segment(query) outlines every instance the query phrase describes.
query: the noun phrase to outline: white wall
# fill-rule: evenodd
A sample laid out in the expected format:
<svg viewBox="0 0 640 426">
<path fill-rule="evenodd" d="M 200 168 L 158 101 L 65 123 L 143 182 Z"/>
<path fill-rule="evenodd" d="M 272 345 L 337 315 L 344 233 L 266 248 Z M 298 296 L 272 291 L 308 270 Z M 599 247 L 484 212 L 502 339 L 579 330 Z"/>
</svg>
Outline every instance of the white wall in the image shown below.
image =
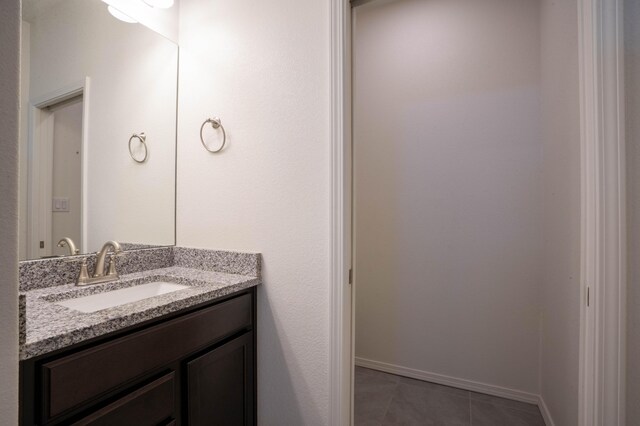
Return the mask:
<svg viewBox="0 0 640 426">
<path fill-rule="evenodd" d="M 87 162 L 87 247 L 81 247 L 85 252 L 99 250 L 105 241 L 113 239 L 125 242 L 141 242 L 149 244 L 174 244 L 174 211 L 177 60 L 177 49 L 174 44 L 139 24 L 128 24 L 117 20 L 107 12 L 107 5 L 97 0 L 65 0 L 40 11 L 30 22 L 30 99 L 35 99 L 90 77 L 90 93 L 85 99 L 89 109 Z M 140 166 L 130 158 L 127 144 L 131 134 L 146 132 L 150 159 Z"/>
<path fill-rule="evenodd" d="M 0 56 L 0 115 L 2 119 L 2 126 L 0 130 L 0 196 L 0 234 L 2 238 L 2 249 L 0 253 L 0 418 L 0 425 L 12 426 L 18 424 L 18 319 L 17 306 L 18 302 L 17 267 L 18 243 L 17 233 L 18 221 L 18 163 L 19 113 L 20 21 L 20 0 L 7 0 L 0 2 Z"/>
<path fill-rule="evenodd" d="M 632 426 L 640 424 L 640 358 L 640 266 L 638 262 L 640 255 L 640 24 L 640 2 L 633 0 L 628 0 L 624 2 L 625 20 L 625 42 L 626 116 L 627 120 L 626 131 L 628 230 L 628 301 L 627 310 L 628 314 L 627 369 L 627 425 Z"/>
<path fill-rule="evenodd" d="M 180 75 L 177 231 L 179 245 L 263 252 L 264 284 L 258 290 L 258 401 L 259 423 L 263 425 L 328 425 L 329 239 L 329 152 L 330 146 L 329 89 L 329 2 L 321 0 L 275 0 L 259 2 L 248 0 L 183 0 L 181 4 L 180 41 L 181 50 Z M 219 116 L 227 131 L 228 147 L 219 155 L 208 154 L 200 144 L 198 132 L 202 122 L 210 116 Z M 213 144 L 217 134 L 208 128 L 207 135 Z"/>
<path fill-rule="evenodd" d="M 557 426 L 576 426 L 578 421 L 579 315 L 580 299 L 579 295 L 580 265 L 580 157 L 577 4 L 576 0 L 557 1 L 553 0 L 541 0 L 542 120 L 544 153 L 543 168 L 544 243 L 542 265 L 543 276 L 541 298 L 541 349 L 540 368 L 541 394 Z"/>
<path fill-rule="evenodd" d="M 538 351 L 541 211 L 540 184 L 541 151 L 539 91 L 540 87 L 539 0 L 430 0 L 373 1 L 355 9 L 354 38 L 354 116 L 356 279 L 356 357 L 535 394 L 538 390 Z"/>
</svg>

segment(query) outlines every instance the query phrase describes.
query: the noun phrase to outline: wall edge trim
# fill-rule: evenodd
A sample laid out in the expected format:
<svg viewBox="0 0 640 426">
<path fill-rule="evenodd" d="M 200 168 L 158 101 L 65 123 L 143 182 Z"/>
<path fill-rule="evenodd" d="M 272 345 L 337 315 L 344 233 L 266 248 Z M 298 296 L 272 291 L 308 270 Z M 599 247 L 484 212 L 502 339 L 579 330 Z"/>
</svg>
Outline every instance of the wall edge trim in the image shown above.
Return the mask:
<svg viewBox="0 0 640 426">
<path fill-rule="evenodd" d="M 546 426 L 555 426 L 555 422 L 553 420 L 550 412 L 542 396 L 543 395 L 539 395 L 537 404 L 539 408 Z"/>
<path fill-rule="evenodd" d="M 626 223 L 624 96 L 623 0 L 578 0 L 581 167 L 581 249 L 580 308 L 579 398 L 579 425 L 584 426 L 621 426 L 625 424 L 626 384 Z"/>
<path fill-rule="evenodd" d="M 346 232 L 346 224 L 345 173 L 349 170 L 345 162 L 345 82 L 348 77 L 346 61 L 347 43 L 349 36 L 347 32 L 347 23 L 350 18 L 349 0 L 332 0 L 329 5 L 331 29 L 330 83 L 331 91 L 330 114 L 331 123 L 330 164 L 329 176 L 330 180 L 330 254 L 329 267 L 330 271 L 329 330 L 329 411 L 328 416 L 330 424 L 349 424 L 353 423 L 352 370 L 353 372 L 351 345 L 346 342 L 352 342 L 351 323 L 351 303 L 345 296 L 345 289 L 350 289 L 348 279 L 349 261 L 351 254 L 347 249 L 349 236 Z"/>
</svg>

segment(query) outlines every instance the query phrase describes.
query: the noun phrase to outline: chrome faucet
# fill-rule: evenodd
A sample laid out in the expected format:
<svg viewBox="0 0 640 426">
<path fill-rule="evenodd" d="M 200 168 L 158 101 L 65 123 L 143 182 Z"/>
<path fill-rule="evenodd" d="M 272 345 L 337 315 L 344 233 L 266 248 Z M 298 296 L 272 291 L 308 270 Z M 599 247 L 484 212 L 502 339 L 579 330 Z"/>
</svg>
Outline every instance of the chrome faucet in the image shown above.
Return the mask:
<svg viewBox="0 0 640 426">
<path fill-rule="evenodd" d="M 109 248 L 112 248 L 114 253 L 110 259 L 109 270 L 107 275 L 115 274 L 117 280 L 117 273 L 115 270 L 115 256 L 119 255 L 122 251 L 121 247 L 119 243 L 115 241 L 107 241 L 103 246 L 101 250 L 97 255 L 96 264 L 94 273 L 93 277 L 96 278 L 101 277 L 105 275 L 105 262 L 107 253 Z"/>
<path fill-rule="evenodd" d="M 77 249 L 75 244 L 71 238 L 67 237 L 66 237 L 62 239 L 57 243 L 58 248 L 59 247 L 63 247 L 67 246 L 69 250 L 69 255 L 76 255 L 79 253 L 79 249 Z"/>
<path fill-rule="evenodd" d="M 116 270 L 116 258 L 122 251 L 120 244 L 115 241 L 108 241 L 103 246 L 101 250 L 97 254 L 95 269 L 93 276 L 89 276 L 87 265 L 86 258 L 83 259 L 80 272 L 77 279 L 76 285 L 80 286 L 101 283 L 118 280 L 119 276 Z M 107 273 L 105 275 L 105 262 L 109 249 L 113 249 L 113 253 L 111 256 Z"/>
</svg>

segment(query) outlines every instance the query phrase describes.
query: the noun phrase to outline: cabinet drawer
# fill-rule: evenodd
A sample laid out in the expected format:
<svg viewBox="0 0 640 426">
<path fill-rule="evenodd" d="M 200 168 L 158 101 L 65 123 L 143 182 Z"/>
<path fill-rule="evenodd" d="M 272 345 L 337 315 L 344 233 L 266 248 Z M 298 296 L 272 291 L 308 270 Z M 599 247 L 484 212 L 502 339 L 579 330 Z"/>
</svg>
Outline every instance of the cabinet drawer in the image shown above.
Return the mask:
<svg viewBox="0 0 640 426">
<path fill-rule="evenodd" d="M 238 297 L 126 336 L 42 365 L 43 415 L 45 421 L 51 419 L 139 377 L 251 325 L 252 318 L 251 295 L 247 294 Z"/>
<path fill-rule="evenodd" d="M 109 426 L 113 425 L 126 426 L 158 426 L 174 416 L 175 399 L 174 392 L 175 387 L 174 371 L 125 396 L 72 425 L 77 426 Z"/>
</svg>

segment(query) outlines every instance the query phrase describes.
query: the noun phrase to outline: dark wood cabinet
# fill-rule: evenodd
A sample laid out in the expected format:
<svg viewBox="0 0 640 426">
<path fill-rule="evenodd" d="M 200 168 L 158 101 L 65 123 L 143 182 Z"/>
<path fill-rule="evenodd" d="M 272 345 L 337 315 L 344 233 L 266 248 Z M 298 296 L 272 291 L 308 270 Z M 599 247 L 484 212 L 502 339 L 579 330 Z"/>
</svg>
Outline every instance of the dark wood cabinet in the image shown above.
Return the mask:
<svg viewBox="0 0 640 426">
<path fill-rule="evenodd" d="M 153 426 L 163 424 L 173 419 L 175 403 L 174 385 L 175 381 L 175 372 L 170 373 L 128 394 L 103 408 L 98 410 L 77 422 L 73 423 L 74 426 Z"/>
<path fill-rule="evenodd" d="M 187 363 L 188 391 L 187 395 L 188 403 L 188 424 L 192 426 L 217 425 L 251 425 L 253 421 L 253 383 L 255 373 L 253 369 L 253 336 L 251 332 L 246 334 L 208 352 Z"/>
<path fill-rule="evenodd" d="M 21 362 L 21 425 L 134 425 L 138 426 L 173 425 L 202 425 L 243 426 L 256 424 L 256 334 L 255 287 L 228 297 L 176 313 L 59 351 Z"/>
</svg>

